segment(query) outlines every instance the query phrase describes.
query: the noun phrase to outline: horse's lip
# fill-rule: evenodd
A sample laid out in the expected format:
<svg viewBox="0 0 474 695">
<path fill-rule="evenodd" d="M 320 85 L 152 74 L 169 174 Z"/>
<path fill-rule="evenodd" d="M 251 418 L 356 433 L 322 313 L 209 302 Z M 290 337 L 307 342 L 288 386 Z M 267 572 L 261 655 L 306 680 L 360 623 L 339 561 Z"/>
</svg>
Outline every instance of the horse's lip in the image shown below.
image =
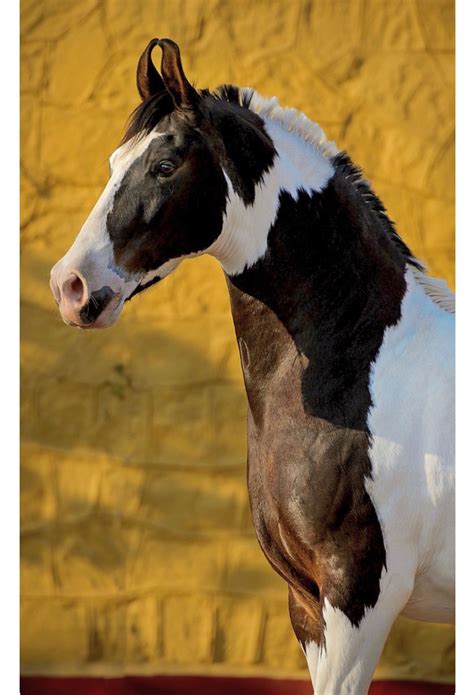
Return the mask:
<svg viewBox="0 0 474 695">
<path fill-rule="evenodd" d="M 135 288 L 125 300 L 125 302 L 131 300 L 135 296 L 143 291 L 156 284 L 162 279 L 159 275 L 151 280 L 143 284 L 138 284 Z"/>
<path fill-rule="evenodd" d="M 73 321 L 62 319 L 66 324 L 73 327 L 76 327 L 82 330 L 107 328 L 112 326 L 116 321 L 117 318 L 120 313 L 123 306 L 123 302 L 120 297 L 120 293 L 115 293 L 111 302 L 106 306 L 104 310 L 97 318 L 97 319 L 91 322 L 78 323 Z M 104 318 L 106 322 L 103 326 Z"/>
</svg>

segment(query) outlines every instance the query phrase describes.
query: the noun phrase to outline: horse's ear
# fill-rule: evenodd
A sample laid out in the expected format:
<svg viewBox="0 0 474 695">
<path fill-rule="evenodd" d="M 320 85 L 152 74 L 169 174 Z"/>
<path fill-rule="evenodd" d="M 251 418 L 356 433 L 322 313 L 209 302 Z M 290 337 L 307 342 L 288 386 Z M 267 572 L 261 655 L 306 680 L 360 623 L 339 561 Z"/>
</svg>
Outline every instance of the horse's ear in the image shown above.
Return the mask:
<svg viewBox="0 0 474 695">
<path fill-rule="evenodd" d="M 166 38 L 158 41 L 158 45 L 162 48 L 162 56 L 161 71 L 164 83 L 166 88 L 171 95 L 175 104 L 178 108 L 191 109 L 198 103 L 199 99 L 198 93 L 186 78 L 182 66 L 179 47 L 175 42 Z"/>
<path fill-rule="evenodd" d="M 157 93 L 167 91 L 163 80 L 153 64 L 151 56 L 153 48 L 159 44 L 159 39 L 154 38 L 150 41 L 141 56 L 138 63 L 137 70 L 137 86 L 140 96 L 144 100 Z"/>
</svg>

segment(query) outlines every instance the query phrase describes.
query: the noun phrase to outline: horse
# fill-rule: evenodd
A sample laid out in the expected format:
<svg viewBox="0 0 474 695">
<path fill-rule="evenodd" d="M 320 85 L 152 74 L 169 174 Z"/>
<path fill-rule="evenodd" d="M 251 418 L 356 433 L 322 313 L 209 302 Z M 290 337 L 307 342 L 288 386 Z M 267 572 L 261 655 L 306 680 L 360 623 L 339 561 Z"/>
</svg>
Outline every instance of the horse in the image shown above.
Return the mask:
<svg viewBox="0 0 474 695">
<path fill-rule="evenodd" d="M 109 327 L 117 320 L 125 303 L 168 276 L 184 259 L 207 253 L 219 260 L 226 278 L 248 402 L 248 491 L 257 539 L 270 565 L 288 583 L 290 620 L 306 657 L 314 691 L 319 695 L 362 695 L 366 693 L 390 627 L 399 614 L 422 621 L 454 622 L 454 436 L 453 432 L 454 296 L 443 281 L 430 278 L 397 232 L 384 207 L 349 156 L 327 140 L 321 128 L 299 111 L 281 107 L 276 98 L 266 99 L 253 89 L 224 84 L 213 90 L 195 88 L 185 76 L 178 45 L 169 39 L 152 39 L 137 62 L 137 86 L 141 100 L 130 119 L 121 144 L 110 157 L 110 180 L 68 252 L 51 270 L 51 289 L 65 323 L 85 329 Z M 151 52 L 158 45 L 162 51 L 160 72 L 154 65 Z"/>
</svg>

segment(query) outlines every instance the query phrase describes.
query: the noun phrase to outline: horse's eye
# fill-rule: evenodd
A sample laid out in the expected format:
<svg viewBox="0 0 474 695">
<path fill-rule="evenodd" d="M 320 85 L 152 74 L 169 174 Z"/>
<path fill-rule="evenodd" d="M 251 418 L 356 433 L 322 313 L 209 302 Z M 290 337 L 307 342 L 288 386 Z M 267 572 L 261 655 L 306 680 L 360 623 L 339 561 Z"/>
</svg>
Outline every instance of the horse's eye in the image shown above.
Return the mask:
<svg viewBox="0 0 474 695">
<path fill-rule="evenodd" d="M 175 169 L 175 165 L 171 162 L 167 160 L 161 160 L 158 164 L 155 170 L 157 174 L 165 176 L 169 176 L 173 173 Z"/>
</svg>

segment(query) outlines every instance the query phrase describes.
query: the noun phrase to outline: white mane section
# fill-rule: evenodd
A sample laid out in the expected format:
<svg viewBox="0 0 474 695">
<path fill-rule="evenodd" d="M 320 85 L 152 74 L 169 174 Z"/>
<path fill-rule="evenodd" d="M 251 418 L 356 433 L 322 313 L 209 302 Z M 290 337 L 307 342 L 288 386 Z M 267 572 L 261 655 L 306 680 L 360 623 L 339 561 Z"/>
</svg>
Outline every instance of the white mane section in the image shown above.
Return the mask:
<svg viewBox="0 0 474 695">
<path fill-rule="evenodd" d="M 310 145 L 316 149 L 327 158 L 332 157 L 338 153 L 339 149 L 333 141 L 328 141 L 322 128 L 315 122 L 309 119 L 304 113 L 293 108 L 285 108 L 280 105 L 277 97 L 267 98 L 263 97 L 257 92 L 251 88 L 247 87 L 240 89 L 241 99 L 249 101 L 249 108 L 263 118 L 267 118 L 279 124 L 290 133 L 294 133 Z"/>
<path fill-rule="evenodd" d="M 431 278 L 424 273 L 413 267 L 411 269 L 415 280 L 423 289 L 426 295 L 432 299 L 432 301 L 445 310 L 453 314 L 455 313 L 455 295 L 449 288 L 445 280 L 437 278 Z"/>
</svg>

